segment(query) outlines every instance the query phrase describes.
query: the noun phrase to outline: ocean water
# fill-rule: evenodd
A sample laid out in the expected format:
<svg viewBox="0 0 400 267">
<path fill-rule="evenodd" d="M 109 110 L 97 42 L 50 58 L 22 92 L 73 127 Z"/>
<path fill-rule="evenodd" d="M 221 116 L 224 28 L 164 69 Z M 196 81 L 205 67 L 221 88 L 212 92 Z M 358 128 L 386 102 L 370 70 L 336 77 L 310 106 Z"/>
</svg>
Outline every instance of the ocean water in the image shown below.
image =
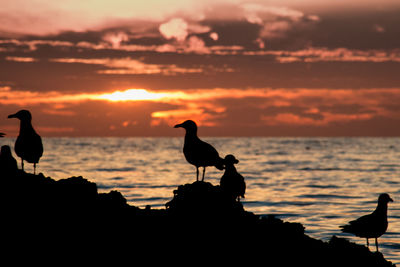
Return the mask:
<svg viewBox="0 0 400 267">
<path fill-rule="evenodd" d="M 237 169 L 245 178 L 247 186 L 245 197 L 242 201 L 246 209 L 260 215 L 273 214 L 286 221 L 302 223 L 306 228 L 306 233 L 313 237 L 327 241 L 334 235 L 347 238 L 359 244 L 365 244 L 365 240 L 348 234 L 341 233 L 339 226 L 375 210 L 379 193 L 389 193 L 395 202 L 389 204 L 388 216 L 389 226 L 386 234 L 379 238 L 380 251 L 393 263 L 400 264 L 400 138 L 207 138 L 201 138 L 212 144 L 219 152 L 221 156 L 232 154 L 240 160 Z M 182 153 L 183 137 L 178 138 L 44 138 L 44 154 L 36 171 L 57 179 L 80 176 L 97 183 L 100 193 L 118 189 L 132 205 L 143 207 L 150 204 L 153 208 L 164 208 L 165 203 L 173 198 L 173 192 L 179 185 L 195 181 L 196 177 L 195 167 L 187 163 Z M 223 172 L 208 166 L 205 181 L 218 185 Z M 13 146 L 14 138 L 2 138 L 1 143 Z M 26 171 L 33 172 L 32 164 L 25 164 Z M 370 238 L 370 250 L 375 251 L 374 240 Z"/>
</svg>

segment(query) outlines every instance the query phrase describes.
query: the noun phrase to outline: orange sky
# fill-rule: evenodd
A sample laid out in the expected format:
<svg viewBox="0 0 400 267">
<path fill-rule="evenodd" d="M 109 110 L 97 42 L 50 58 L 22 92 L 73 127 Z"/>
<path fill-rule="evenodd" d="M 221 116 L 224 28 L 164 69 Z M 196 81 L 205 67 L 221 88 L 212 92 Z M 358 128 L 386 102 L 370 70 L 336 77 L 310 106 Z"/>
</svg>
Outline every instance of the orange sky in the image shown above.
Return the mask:
<svg viewBox="0 0 400 267">
<path fill-rule="evenodd" d="M 150 0 L 143 3 L 139 1 L 69 1 L 57 3 L 53 1 L 0 0 L 0 115 L 0 131 L 12 136 L 18 133 L 18 122 L 6 117 L 20 109 L 32 110 L 34 127 L 43 136 L 180 136 L 171 126 L 188 118 L 198 121 L 203 135 L 224 136 L 400 136 L 400 45 L 399 18 L 400 4 L 396 1 L 334 1 L 263 1 L 259 0 L 171 1 Z"/>
</svg>

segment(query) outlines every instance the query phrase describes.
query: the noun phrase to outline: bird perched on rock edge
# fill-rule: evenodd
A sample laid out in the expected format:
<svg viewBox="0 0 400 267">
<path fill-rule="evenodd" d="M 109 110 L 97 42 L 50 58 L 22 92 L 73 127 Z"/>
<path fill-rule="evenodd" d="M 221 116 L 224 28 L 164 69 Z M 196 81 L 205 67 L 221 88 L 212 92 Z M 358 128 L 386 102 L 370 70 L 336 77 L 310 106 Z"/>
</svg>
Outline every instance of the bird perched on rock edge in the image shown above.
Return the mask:
<svg viewBox="0 0 400 267">
<path fill-rule="evenodd" d="M 240 197 L 244 198 L 246 187 L 245 181 L 243 176 L 239 173 L 237 171 L 234 165 L 240 162 L 233 155 L 229 154 L 229 155 L 225 156 L 224 162 L 225 168 L 225 172 L 221 178 L 220 183 L 221 190 L 222 190 L 232 196 L 233 199 L 240 201 Z"/>
<path fill-rule="evenodd" d="M 223 160 L 215 148 L 209 144 L 199 139 L 197 135 L 197 126 L 195 122 L 191 120 L 187 120 L 180 124 L 175 125 L 174 128 L 183 128 L 186 130 L 184 142 L 183 152 L 185 157 L 188 162 L 196 167 L 196 181 L 198 181 L 199 173 L 199 167 L 203 167 L 202 181 L 204 181 L 205 172 L 206 166 L 215 166 L 218 170 L 223 170 Z"/>
<path fill-rule="evenodd" d="M 21 110 L 16 113 L 8 116 L 8 118 L 18 118 L 20 121 L 20 129 L 19 134 L 16 140 L 14 149 L 16 154 L 21 158 L 21 163 L 22 171 L 24 168 L 24 160 L 30 163 L 34 163 L 34 175 L 36 171 L 36 165 L 43 153 L 43 146 L 41 138 L 36 132 L 33 127 L 31 121 L 32 121 L 32 117 L 31 113 L 27 110 Z"/>
<path fill-rule="evenodd" d="M 388 202 L 394 202 L 387 193 L 384 193 L 379 196 L 377 208 L 371 214 L 365 215 L 355 220 L 351 221 L 346 225 L 339 226 L 342 228 L 342 232 L 350 233 L 360 237 L 366 238 L 368 248 L 369 246 L 368 238 L 375 238 L 376 251 L 379 251 L 378 246 L 378 238 L 386 232 L 388 226 L 387 215 Z"/>
</svg>

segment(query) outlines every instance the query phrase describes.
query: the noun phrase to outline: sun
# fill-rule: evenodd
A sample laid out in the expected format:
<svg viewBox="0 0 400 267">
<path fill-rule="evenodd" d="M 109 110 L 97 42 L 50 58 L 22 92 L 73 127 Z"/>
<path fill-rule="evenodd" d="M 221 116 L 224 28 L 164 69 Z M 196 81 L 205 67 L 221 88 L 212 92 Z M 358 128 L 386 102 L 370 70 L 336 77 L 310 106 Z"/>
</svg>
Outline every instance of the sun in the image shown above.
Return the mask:
<svg viewBox="0 0 400 267">
<path fill-rule="evenodd" d="M 158 100 L 164 98 L 168 96 L 168 94 L 164 93 L 158 93 L 150 92 L 144 89 L 127 89 L 129 90 L 121 91 L 116 91 L 112 93 L 101 94 L 96 96 L 96 99 L 99 99 L 106 100 L 114 102 L 121 101 L 145 101 Z"/>
</svg>

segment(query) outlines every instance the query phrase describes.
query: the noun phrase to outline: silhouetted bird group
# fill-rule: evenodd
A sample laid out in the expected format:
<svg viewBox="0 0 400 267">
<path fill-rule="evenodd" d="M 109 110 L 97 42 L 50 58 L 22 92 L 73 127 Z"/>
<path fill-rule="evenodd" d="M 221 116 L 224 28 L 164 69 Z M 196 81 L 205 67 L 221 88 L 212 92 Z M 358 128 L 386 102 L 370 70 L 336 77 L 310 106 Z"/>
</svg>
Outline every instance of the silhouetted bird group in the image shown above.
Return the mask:
<svg viewBox="0 0 400 267">
<path fill-rule="evenodd" d="M 191 120 L 186 120 L 185 122 L 175 125 L 174 128 L 184 128 L 186 132 L 184 140 L 183 151 L 184 156 L 188 163 L 193 164 L 196 168 L 196 181 L 199 181 L 199 168 L 203 167 L 202 177 L 201 181 L 204 181 L 205 175 L 206 167 L 213 166 L 220 170 L 225 170 L 220 180 L 220 185 L 221 191 L 234 201 L 240 202 L 240 198 L 245 198 L 246 185 L 244 177 L 237 171 L 234 165 L 240 162 L 234 155 L 229 154 L 224 159 L 220 157 L 216 149 L 211 145 L 201 140 L 197 135 L 198 128 L 195 122 Z M 376 249 L 378 252 L 378 238 L 386 232 L 388 226 L 387 215 L 388 203 L 393 201 L 388 194 L 384 193 L 379 196 L 377 208 L 372 213 L 351 221 L 346 225 L 340 226 L 343 232 L 350 233 L 367 240 L 367 246 L 369 246 L 368 238 L 375 238 Z M 21 168 L 24 169 L 24 161 L 34 164 L 34 174 L 36 171 L 36 165 L 39 161 L 43 153 L 43 146 L 41 138 L 34 129 L 31 122 L 32 118 L 31 113 L 27 110 L 21 110 L 16 113 L 8 116 L 8 118 L 18 118 L 20 121 L 20 129 L 19 134 L 16 140 L 14 149 L 17 156 L 21 158 Z M 12 157 L 10 146 L 2 145 L 0 153 L 0 172 L 7 174 L 14 174 L 17 170 L 17 161 Z M 5 133 L 0 133 L 0 137 L 4 137 Z"/>
<path fill-rule="evenodd" d="M 219 155 L 216 149 L 211 145 L 199 139 L 197 135 L 197 126 L 195 122 L 191 120 L 186 120 L 185 122 L 175 125 L 174 128 L 184 128 L 186 131 L 184 140 L 183 153 L 188 162 L 196 167 L 196 181 L 199 181 L 199 167 L 203 167 L 202 180 L 204 182 L 206 166 L 214 166 L 220 170 L 225 170 L 225 172 L 221 179 L 220 185 L 222 190 L 229 195 L 235 200 L 239 201 L 239 197 L 244 197 L 245 189 L 246 187 L 243 176 L 239 174 L 234 166 L 239 161 L 232 155 L 227 155 L 223 160 Z"/>
<path fill-rule="evenodd" d="M 186 130 L 183 149 L 184 156 L 188 162 L 196 167 L 196 181 L 198 181 L 199 171 L 199 167 L 203 167 L 203 171 L 202 182 L 204 179 L 206 166 L 214 166 L 220 170 L 226 169 L 220 180 L 220 184 L 221 190 L 239 203 L 240 197 L 244 198 L 246 187 L 244 178 L 236 169 L 234 165 L 240 162 L 232 155 L 227 155 L 223 160 L 217 151 L 214 147 L 198 138 L 197 133 L 197 126 L 195 122 L 190 119 L 180 124 L 175 125 L 174 128 L 183 128 Z M 369 246 L 368 238 L 375 238 L 376 248 L 378 252 L 378 238 L 386 232 L 388 224 L 387 219 L 387 203 L 394 201 L 385 193 L 379 196 L 378 205 L 376 209 L 372 214 L 366 215 L 356 220 L 352 221 L 347 225 L 341 226 L 343 232 L 351 233 L 357 236 L 367 238 L 367 246 Z"/>
<path fill-rule="evenodd" d="M 21 158 L 21 167 L 24 171 L 24 160 L 30 163 L 34 163 L 34 175 L 36 172 L 36 165 L 39 161 L 43 153 L 43 146 L 41 138 L 36 132 L 33 127 L 31 121 L 32 121 L 32 117 L 31 113 L 27 110 L 21 110 L 16 113 L 9 115 L 8 118 L 16 118 L 20 120 L 20 127 L 19 134 L 16 140 L 14 150 L 17 156 Z M 15 161 L 11 154 L 10 148 L 7 146 L 3 146 L 1 150 L 1 158 L 0 166 L 2 167 L 0 170 L 4 170 L 4 164 L 9 161 L 12 162 L 11 158 Z M 5 136 L 1 132 L 0 137 Z M 14 167 L 14 164 L 9 163 Z"/>
</svg>

